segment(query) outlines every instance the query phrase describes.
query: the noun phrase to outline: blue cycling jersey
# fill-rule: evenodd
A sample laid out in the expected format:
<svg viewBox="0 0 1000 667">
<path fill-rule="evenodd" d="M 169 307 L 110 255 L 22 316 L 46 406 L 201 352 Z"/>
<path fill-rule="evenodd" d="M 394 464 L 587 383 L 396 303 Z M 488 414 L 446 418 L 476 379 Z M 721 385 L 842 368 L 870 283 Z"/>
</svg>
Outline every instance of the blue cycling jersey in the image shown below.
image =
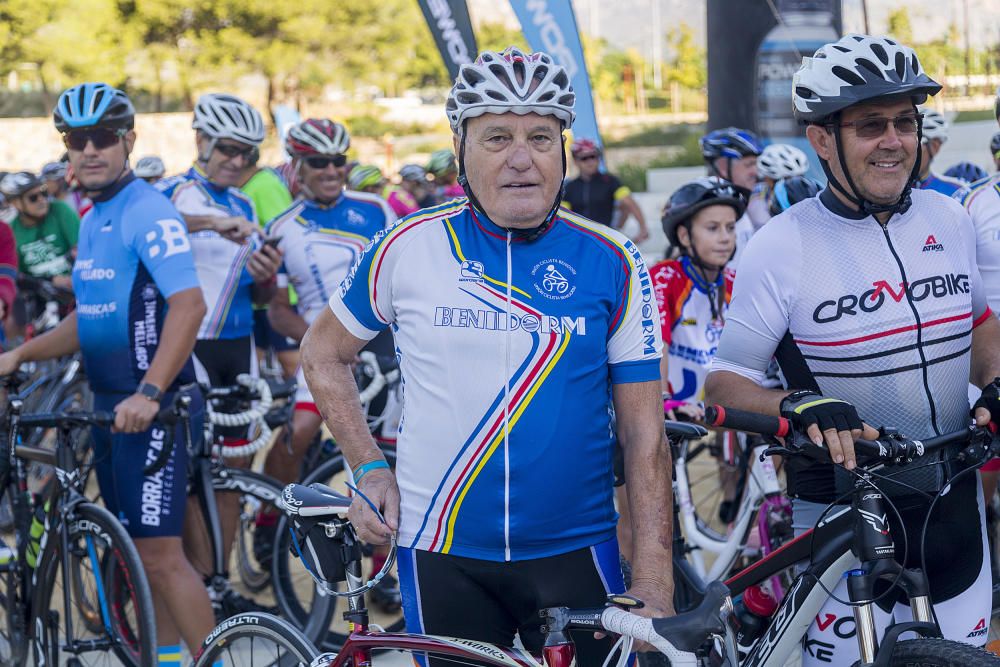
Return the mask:
<svg viewBox="0 0 1000 667">
<path fill-rule="evenodd" d="M 77 304 L 78 335 L 90 384 L 95 392 L 132 394 L 147 370 L 156 352 L 166 311 L 166 299 L 176 293 L 199 285 L 186 229 L 176 209 L 150 185 L 130 174 L 102 197 L 95 199 L 93 207 L 81 221 L 77 258 L 72 275 Z M 194 381 L 193 369 L 188 361 L 174 385 Z"/>
<path fill-rule="evenodd" d="M 931 190 L 939 192 L 950 197 L 967 184 L 959 180 L 936 174 L 932 172 L 924 179 L 917 181 L 916 186 L 918 189 Z"/>
<path fill-rule="evenodd" d="M 198 333 L 198 339 L 230 339 L 251 336 L 253 327 L 252 302 L 253 279 L 246 268 L 247 261 L 257 246 L 257 240 L 240 244 L 227 239 L 215 231 L 206 229 L 190 233 L 190 239 L 196 268 L 208 310 Z M 160 181 L 156 185 L 174 204 L 183 216 L 199 216 L 242 217 L 256 225 L 257 219 L 252 200 L 235 188 L 218 186 L 210 182 L 202 171 L 196 165 L 184 174 Z"/>
<path fill-rule="evenodd" d="M 330 303 L 330 308 L 349 332 L 361 339 L 373 338 L 391 324 L 403 382 L 403 412 L 397 444 L 397 475 L 401 496 L 400 544 L 413 548 L 497 561 L 540 558 L 598 544 L 614 536 L 616 519 L 613 503 L 611 392 L 612 384 L 658 381 L 661 350 L 659 319 L 649 273 L 636 246 L 619 232 L 561 209 L 546 232 L 530 241 L 493 223 L 462 199 L 415 213 L 376 236 Z"/>
</svg>

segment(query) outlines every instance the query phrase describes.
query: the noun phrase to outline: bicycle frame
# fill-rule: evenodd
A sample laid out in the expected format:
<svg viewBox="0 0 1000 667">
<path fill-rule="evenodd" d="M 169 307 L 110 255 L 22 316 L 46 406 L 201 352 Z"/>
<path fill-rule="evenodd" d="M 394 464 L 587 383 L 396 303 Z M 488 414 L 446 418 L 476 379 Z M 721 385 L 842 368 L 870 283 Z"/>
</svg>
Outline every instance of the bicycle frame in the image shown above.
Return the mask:
<svg viewBox="0 0 1000 667">
<path fill-rule="evenodd" d="M 717 557 L 711 567 L 706 569 L 703 554 L 697 549 L 691 551 L 691 557 L 696 571 L 703 580 L 710 581 L 721 579 L 730 569 L 742 552 L 747 537 L 753 526 L 753 519 L 770 504 L 782 502 L 781 490 L 777 475 L 770 457 L 762 455 L 767 446 L 761 445 L 754 448 L 747 472 L 747 482 L 736 519 L 731 532 L 724 540 L 713 536 L 699 523 L 691 495 L 683 456 L 678 456 L 674 464 L 676 479 L 674 487 L 686 539 L 696 547 L 715 553 Z"/>
</svg>

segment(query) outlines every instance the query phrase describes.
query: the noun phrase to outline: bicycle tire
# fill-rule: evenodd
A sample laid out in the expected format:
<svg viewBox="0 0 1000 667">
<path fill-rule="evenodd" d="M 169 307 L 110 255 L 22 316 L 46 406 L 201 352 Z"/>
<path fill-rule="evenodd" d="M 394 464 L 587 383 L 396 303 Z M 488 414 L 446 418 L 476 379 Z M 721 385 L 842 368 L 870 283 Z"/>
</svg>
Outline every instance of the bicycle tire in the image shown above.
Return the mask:
<svg viewBox="0 0 1000 667">
<path fill-rule="evenodd" d="M 38 581 L 46 583 L 37 589 L 34 609 L 56 609 L 60 612 L 49 620 L 58 619 L 61 625 L 65 620 L 62 592 L 56 593 L 60 580 L 65 587 L 67 577 L 72 577 L 70 613 L 77 612 L 81 615 L 73 624 L 75 639 L 84 643 L 95 640 L 94 636 L 83 639 L 80 630 L 110 641 L 111 649 L 123 664 L 141 666 L 155 664 L 157 648 L 152 595 L 136 547 L 122 525 L 105 509 L 86 501 L 74 506 L 68 520 L 69 545 L 62 545 L 58 527 L 51 532 L 52 548 L 46 548 L 38 567 Z M 41 644 L 51 665 L 56 663 L 59 646 L 52 646 L 53 638 L 60 645 L 67 643 L 64 625 L 58 628 L 54 638 L 47 627 Z M 94 622 L 87 617 L 102 606 L 107 609 L 112 636 L 108 637 L 103 625 L 94 633 Z M 62 549 L 68 549 L 73 557 L 74 571 L 59 577 Z M 103 590 L 97 588 L 97 579 L 92 566 L 89 575 L 81 570 L 91 564 L 95 554 L 98 558 L 98 564 Z M 93 590 L 83 591 L 82 584 L 85 579 L 94 583 Z M 86 665 L 87 652 L 76 655 L 80 665 Z"/>
<path fill-rule="evenodd" d="M 29 639 L 27 629 L 24 625 L 24 614 L 25 610 L 19 598 L 18 588 L 21 575 L 19 571 L 15 560 L 11 560 L 0 574 L 0 611 L 4 616 L 0 626 L 0 664 L 5 665 L 23 664 L 29 652 Z"/>
<path fill-rule="evenodd" d="M 275 567 L 272 574 L 275 579 L 275 596 L 283 616 L 300 625 L 310 619 L 313 612 L 296 597 L 293 573 L 298 571 L 302 580 L 309 577 L 301 565 L 293 566 L 299 561 L 290 551 L 290 534 L 287 517 L 283 515 L 278 524 L 275 554 Z M 311 624 L 312 628 L 305 630 L 305 634 L 323 650 L 337 651 L 347 639 L 348 629 L 346 624 L 330 626 L 328 621 L 325 635 L 314 632 L 315 623 Z M 330 486 L 334 478 L 344 471 L 344 457 L 338 452 L 319 465 L 300 483 L 306 485 L 318 482 Z M 383 621 L 380 625 L 388 632 L 401 632 L 406 629 L 401 610 L 385 619 L 374 619 Z M 330 618 L 340 624 L 340 615 L 336 613 L 338 607 L 343 608 L 346 603 L 343 599 L 328 595 L 323 599 L 329 606 Z M 394 447 L 380 446 L 390 466 L 395 467 L 396 453 Z"/>
<path fill-rule="evenodd" d="M 224 665 L 255 665 L 245 660 L 244 652 L 237 662 L 236 655 L 242 642 L 250 643 L 251 657 L 255 652 L 255 642 L 272 644 L 280 648 L 272 654 L 264 651 L 266 660 L 263 664 L 283 667 L 308 666 L 320 653 L 299 629 L 284 619 L 265 613 L 251 612 L 234 616 L 216 627 L 205 640 L 194 662 L 194 667 L 212 667 L 218 662 Z M 286 653 L 283 657 L 281 649 Z"/>
<path fill-rule="evenodd" d="M 969 667 L 973 665 L 980 667 L 1000 666 L 1000 657 L 981 648 L 960 642 L 950 640 L 931 638 L 920 638 L 898 642 L 894 647 L 891 664 L 894 667 Z"/>
</svg>

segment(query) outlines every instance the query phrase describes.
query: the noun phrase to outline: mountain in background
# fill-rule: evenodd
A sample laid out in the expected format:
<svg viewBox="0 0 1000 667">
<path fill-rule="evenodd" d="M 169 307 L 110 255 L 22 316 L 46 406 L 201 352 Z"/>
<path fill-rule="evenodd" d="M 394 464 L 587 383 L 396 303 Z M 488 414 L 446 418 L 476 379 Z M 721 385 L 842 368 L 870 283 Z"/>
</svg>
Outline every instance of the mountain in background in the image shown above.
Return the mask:
<svg viewBox="0 0 1000 667">
<path fill-rule="evenodd" d="M 705 0 L 572 0 L 581 32 L 602 37 L 618 49 L 633 48 L 648 56 L 652 51 L 654 17 L 653 2 L 660 2 L 660 38 L 680 22 L 688 23 L 693 29 L 700 45 L 705 41 Z M 910 0 L 907 4 L 916 40 L 923 42 L 943 37 L 950 23 L 955 22 L 962 29 L 964 3 L 968 3 L 970 40 L 974 48 L 1000 44 L 1000 0 Z M 508 3 L 494 0 L 468 0 L 474 22 L 500 22 L 517 27 L 517 21 Z M 889 12 L 900 7 L 898 0 L 868 0 L 870 26 L 873 33 L 885 32 Z M 844 32 L 863 32 L 864 27 L 860 0 L 843 0 Z M 749 2 L 762 2 L 766 0 L 745 0 Z"/>
</svg>

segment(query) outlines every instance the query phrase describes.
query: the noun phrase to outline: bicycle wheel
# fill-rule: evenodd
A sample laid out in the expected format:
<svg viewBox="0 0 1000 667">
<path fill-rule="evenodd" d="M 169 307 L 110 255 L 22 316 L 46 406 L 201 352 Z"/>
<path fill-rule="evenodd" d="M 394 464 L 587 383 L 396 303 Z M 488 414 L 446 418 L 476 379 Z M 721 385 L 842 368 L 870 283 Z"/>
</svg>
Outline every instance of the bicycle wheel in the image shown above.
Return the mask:
<svg viewBox="0 0 1000 667">
<path fill-rule="evenodd" d="M 313 659 L 319 656 L 319 652 L 301 632 L 289 622 L 269 614 L 261 613 L 245 613 L 230 618 L 211 632 L 204 642 L 194 663 L 195 667 L 213 667 L 218 663 L 230 667 L 308 667 Z"/>
<path fill-rule="evenodd" d="M 317 586 L 298 558 L 291 554 L 287 517 L 283 515 L 277 528 L 278 541 L 275 552 L 275 590 L 278 606 L 284 616 L 300 627 L 310 620 L 315 611 L 303 597 Z M 324 650 L 336 651 L 343 645 L 349 631 L 347 623 L 336 610 L 346 608 L 346 600 L 332 596 L 323 596 L 321 600 L 329 606 L 329 612 L 334 623 L 323 627 L 326 635 L 314 633 L 311 628 L 305 630 L 306 635 Z M 342 488 L 344 483 L 344 460 L 342 454 L 338 453 L 325 461 L 300 483 L 304 485 L 318 482 L 334 488 Z M 369 604 L 372 623 L 390 632 L 400 632 L 406 629 L 401 609 L 382 610 Z M 390 466 L 395 467 L 395 449 L 386 446 L 381 448 Z M 371 576 L 371 563 L 366 559 L 365 576 Z M 396 574 L 393 570 L 389 573 L 395 578 Z M 368 593 L 370 603 L 373 594 Z"/>
<path fill-rule="evenodd" d="M 57 527 L 50 533 L 54 548 L 45 548 L 39 567 L 37 580 L 44 583 L 37 589 L 34 610 L 49 610 L 48 621 L 52 626 L 44 634 L 42 645 L 48 659 L 54 664 L 61 646 L 81 651 L 75 656 L 81 665 L 149 665 L 155 663 L 156 648 L 155 621 L 151 593 L 136 548 L 120 523 L 106 510 L 90 503 L 81 503 L 74 507 L 67 519 L 68 543 L 63 545 Z M 69 554 L 70 572 L 62 572 L 62 552 Z M 64 594 L 69 596 L 69 609 L 64 606 Z M 66 633 L 71 623 L 72 635 Z"/>
<path fill-rule="evenodd" d="M 15 553 L 4 544 L 0 543 L 1 556 L 0 563 L 0 611 L 3 615 L 0 625 L 0 664 L 5 665 L 23 664 L 28 654 L 28 638 L 23 618 L 24 610 L 18 590 L 19 574 Z"/>
<path fill-rule="evenodd" d="M 968 667 L 972 665 L 979 667 L 1000 666 L 1000 657 L 983 649 L 959 642 L 948 640 L 928 638 L 923 638 L 898 642 L 895 646 L 892 655 L 891 666 L 896 667 Z"/>
<path fill-rule="evenodd" d="M 710 433 L 708 437 L 702 440 L 682 442 L 679 447 L 680 454 L 687 479 L 690 495 L 695 508 L 695 519 L 698 530 L 712 540 L 723 541 L 727 538 L 726 523 L 720 516 L 720 512 L 732 513 L 725 505 L 726 501 L 723 485 L 720 481 L 720 447 L 715 433 Z M 746 455 L 741 455 L 734 470 L 727 471 L 727 475 L 736 475 L 735 479 L 730 479 L 729 483 L 736 483 L 736 502 L 738 506 L 746 481 Z M 733 517 L 725 517 L 731 521 Z"/>
</svg>

